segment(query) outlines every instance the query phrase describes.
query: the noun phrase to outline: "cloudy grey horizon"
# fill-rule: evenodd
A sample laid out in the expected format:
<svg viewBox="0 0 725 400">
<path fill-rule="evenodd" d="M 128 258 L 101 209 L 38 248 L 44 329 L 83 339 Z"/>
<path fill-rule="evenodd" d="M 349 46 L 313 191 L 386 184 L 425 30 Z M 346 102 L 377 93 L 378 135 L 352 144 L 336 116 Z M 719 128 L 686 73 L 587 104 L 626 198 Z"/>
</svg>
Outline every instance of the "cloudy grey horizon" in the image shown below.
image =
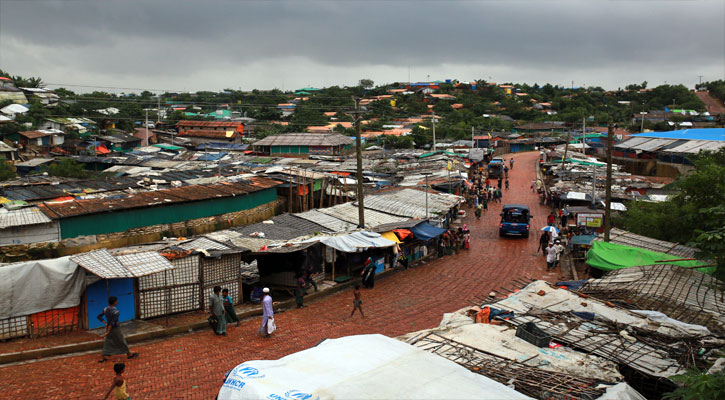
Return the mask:
<svg viewBox="0 0 725 400">
<path fill-rule="evenodd" d="M 364 77 L 379 83 L 453 79 L 572 86 L 601 86 L 610 90 L 646 80 L 650 86 L 681 83 L 691 88 L 699 81 L 725 79 L 725 3 L 718 1 L 591 1 L 467 1 L 451 2 L 417 1 L 228 2 L 152 1 L 0 1 L 0 68 L 18 76 L 39 76 L 47 83 L 83 92 L 97 86 L 172 91 L 277 89 L 292 90 L 303 87 L 352 86 Z"/>
</svg>

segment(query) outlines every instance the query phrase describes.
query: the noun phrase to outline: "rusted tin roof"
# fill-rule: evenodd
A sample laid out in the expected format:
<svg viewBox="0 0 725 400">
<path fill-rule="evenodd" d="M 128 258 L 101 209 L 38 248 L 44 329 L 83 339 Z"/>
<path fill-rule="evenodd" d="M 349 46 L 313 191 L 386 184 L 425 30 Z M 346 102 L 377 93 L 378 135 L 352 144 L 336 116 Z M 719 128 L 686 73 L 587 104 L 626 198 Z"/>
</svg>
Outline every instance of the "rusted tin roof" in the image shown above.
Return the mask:
<svg viewBox="0 0 725 400">
<path fill-rule="evenodd" d="M 277 186 L 280 182 L 265 178 L 253 177 L 244 182 L 227 182 L 209 185 L 195 185 L 176 188 L 131 194 L 123 198 L 107 199 L 96 199 L 76 200 L 59 203 L 43 203 L 38 206 L 44 214 L 53 219 L 59 219 L 97 213 L 154 206 L 235 196 L 259 191 Z"/>
</svg>

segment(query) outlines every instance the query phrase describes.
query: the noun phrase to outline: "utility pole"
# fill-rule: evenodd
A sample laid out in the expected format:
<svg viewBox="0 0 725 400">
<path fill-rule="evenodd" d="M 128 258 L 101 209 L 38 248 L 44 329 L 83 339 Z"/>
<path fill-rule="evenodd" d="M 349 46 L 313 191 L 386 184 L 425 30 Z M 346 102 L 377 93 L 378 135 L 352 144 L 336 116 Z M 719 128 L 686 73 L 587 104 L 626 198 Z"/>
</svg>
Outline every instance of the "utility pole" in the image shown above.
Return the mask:
<svg viewBox="0 0 725 400">
<path fill-rule="evenodd" d="M 161 94 L 157 95 L 157 123 L 159 123 L 161 121 L 160 116 L 160 95 Z"/>
<path fill-rule="evenodd" d="M 357 196 L 359 220 L 358 228 L 365 229 L 364 214 L 364 199 L 363 186 L 362 163 L 361 137 L 360 126 L 360 116 L 359 99 L 353 98 L 355 105 L 355 110 L 356 118 L 355 116 L 356 138 L 356 150 L 357 168 L 356 173 L 357 185 Z"/>
<path fill-rule="evenodd" d="M 702 82 L 703 75 L 698 75 L 699 79 L 699 83 L 701 86 Z"/>
<path fill-rule="evenodd" d="M 435 112 L 433 113 L 432 122 L 432 130 L 433 140 L 432 151 L 435 152 L 436 150 L 436 143 L 435 124 L 436 120 L 435 116 Z"/>
<path fill-rule="evenodd" d="M 571 131 L 570 128 L 567 132 L 567 137 L 565 145 L 565 150 L 564 155 L 562 159 L 561 168 L 564 169 L 565 161 L 568 153 L 568 149 L 570 138 Z"/>
<path fill-rule="evenodd" d="M 475 148 L 474 147 L 474 128 L 472 125 L 471 130 L 471 136 L 472 134 L 471 139 L 472 139 L 471 142 L 471 149 Z"/>
<path fill-rule="evenodd" d="M 582 144 L 586 143 L 585 142 L 586 134 L 586 116 L 583 116 L 582 125 Z M 582 153 L 584 153 L 584 147 L 582 147 Z"/>
<path fill-rule="evenodd" d="M 605 215 L 605 225 L 604 238 L 605 242 L 610 242 L 611 217 L 611 201 L 612 193 L 611 195 L 612 177 L 612 163 L 613 141 L 614 132 L 613 131 L 613 124 L 610 119 L 608 126 L 607 149 L 607 169 L 606 174 Z"/>
<path fill-rule="evenodd" d="M 428 196 L 428 178 L 429 174 L 425 174 L 425 187 L 426 193 L 425 200 L 426 220 L 430 219 L 429 218 Z"/>
<path fill-rule="evenodd" d="M 644 116 L 647 115 L 647 112 L 642 111 L 640 112 L 641 120 L 641 128 L 640 132 L 642 133 L 644 132 L 643 128 L 644 124 L 644 120 L 645 120 Z"/>
<path fill-rule="evenodd" d="M 145 145 L 148 146 L 149 146 L 149 140 L 148 121 L 148 109 L 149 108 L 145 109 L 145 131 L 146 141 Z"/>
</svg>

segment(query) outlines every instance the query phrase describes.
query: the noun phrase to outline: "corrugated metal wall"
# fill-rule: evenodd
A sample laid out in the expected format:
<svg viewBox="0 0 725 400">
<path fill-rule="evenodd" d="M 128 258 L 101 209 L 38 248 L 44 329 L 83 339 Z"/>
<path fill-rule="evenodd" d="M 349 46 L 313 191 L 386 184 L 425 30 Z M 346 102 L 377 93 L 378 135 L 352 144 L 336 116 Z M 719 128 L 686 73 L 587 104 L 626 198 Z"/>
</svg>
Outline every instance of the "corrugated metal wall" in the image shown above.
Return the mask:
<svg viewBox="0 0 725 400">
<path fill-rule="evenodd" d="M 51 222 L 53 223 L 20 226 L 12 227 L 0 230 L 0 246 L 16 245 L 47 242 L 56 242 L 60 241 L 59 232 L 59 227 L 57 222 Z"/>
<path fill-rule="evenodd" d="M 175 223 L 249 209 L 275 201 L 277 197 L 275 187 L 239 196 L 195 202 L 126 210 L 117 212 L 88 215 L 63 219 L 60 219 L 61 239 L 71 238 L 79 236 L 120 232 L 135 228 L 154 225 Z"/>
</svg>

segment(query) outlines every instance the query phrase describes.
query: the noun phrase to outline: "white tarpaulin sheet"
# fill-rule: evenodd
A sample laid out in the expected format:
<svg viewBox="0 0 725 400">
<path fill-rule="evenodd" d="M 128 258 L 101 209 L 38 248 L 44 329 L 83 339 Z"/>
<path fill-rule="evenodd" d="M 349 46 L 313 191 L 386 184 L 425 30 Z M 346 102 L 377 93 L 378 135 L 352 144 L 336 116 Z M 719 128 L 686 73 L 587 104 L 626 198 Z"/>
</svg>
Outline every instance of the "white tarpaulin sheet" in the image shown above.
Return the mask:
<svg viewBox="0 0 725 400">
<path fill-rule="evenodd" d="M 375 334 L 352 336 L 326 340 L 315 347 L 275 360 L 259 360 L 246 362 L 237 366 L 231 371 L 219 393 L 219 399 L 235 400 L 258 399 L 288 400 L 379 399 L 531 399 L 526 396 L 506 386 L 481 375 L 476 374 L 453 362 L 394 339 Z"/>
<path fill-rule="evenodd" d="M 67 257 L 62 258 L 17 263 L 4 266 L 0 266 L 0 319 L 22 316 L 52 309 L 67 308 L 79 305 L 85 279 L 85 271 Z"/>
<path fill-rule="evenodd" d="M 362 231 L 344 235 L 319 238 L 314 239 L 328 246 L 343 252 L 350 253 L 362 251 L 371 248 L 380 248 L 393 246 L 396 243 L 382 237 L 379 233 Z"/>
</svg>

